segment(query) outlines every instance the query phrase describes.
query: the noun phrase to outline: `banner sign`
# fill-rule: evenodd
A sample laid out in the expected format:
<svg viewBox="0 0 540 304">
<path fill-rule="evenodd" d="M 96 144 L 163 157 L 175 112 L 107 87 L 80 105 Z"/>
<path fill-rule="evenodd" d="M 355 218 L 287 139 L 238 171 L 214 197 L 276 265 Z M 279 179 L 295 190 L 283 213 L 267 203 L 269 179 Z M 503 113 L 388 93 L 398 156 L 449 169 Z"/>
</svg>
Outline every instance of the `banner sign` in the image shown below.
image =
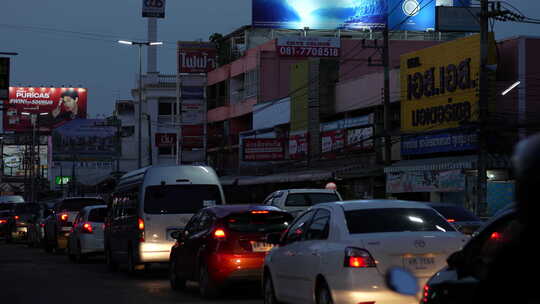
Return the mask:
<svg viewBox="0 0 540 304">
<path fill-rule="evenodd" d="M 452 170 L 448 171 L 426 171 L 404 172 L 387 173 L 386 176 L 387 179 L 386 188 L 387 193 L 399 193 L 422 192 L 459 192 L 465 190 L 465 175 L 459 170 Z"/>
<path fill-rule="evenodd" d="M 340 51 L 340 38 L 334 37 L 313 37 L 291 36 L 281 36 L 277 38 L 277 48 L 279 56 L 294 57 L 339 57 Z"/>
<path fill-rule="evenodd" d="M 53 156 L 55 161 L 79 159 L 91 160 L 110 159 L 121 153 L 116 134 L 117 128 L 114 126 L 107 125 L 107 121 L 103 119 L 75 119 L 55 129 L 52 134 Z"/>
<path fill-rule="evenodd" d="M 183 125 L 181 129 L 182 134 L 181 143 L 182 150 L 201 149 L 204 147 L 204 125 Z"/>
<path fill-rule="evenodd" d="M 437 153 L 476 150 L 478 147 L 478 134 L 473 131 L 463 131 L 461 132 L 449 132 L 433 134 L 429 134 L 416 136 L 402 136 L 401 145 L 401 155 L 417 155 Z"/>
<path fill-rule="evenodd" d="M 202 100 L 184 100 L 182 103 L 182 123 L 195 125 L 199 124 L 203 124 L 204 120 L 204 106 Z"/>
<path fill-rule="evenodd" d="M 243 139 L 243 161 L 263 161 L 284 160 L 284 152 L 283 141 L 280 139 L 269 139 L 265 138 L 257 139 L 251 138 Z"/>
<path fill-rule="evenodd" d="M 368 125 L 373 124 L 373 114 L 366 115 L 357 117 L 347 118 L 336 121 L 321 124 L 321 132 L 330 131 L 340 129 L 345 129 L 364 126 Z"/>
<path fill-rule="evenodd" d="M 401 56 L 401 131 L 414 133 L 460 127 L 461 123 L 476 121 L 478 117 L 480 58 L 480 35 L 473 35 L 434 46 Z M 489 63 L 493 65 L 496 61 L 493 35 L 491 34 Z"/>
<path fill-rule="evenodd" d="M 198 86 L 186 86 L 182 85 L 181 89 L 181 93 L 182 99 L 204 99 L 204 87 Z"/>
<path fill-rule="evenodd" d="M 9 87 L 9 99 L 4 101 L 4 106 L 3 123 L 4 131 L 27 131 L 32 130 L 32 116 L 34 116 L 36 125 L 39 124 L 39 129 L 50 129 L 55 128 L 71 120 L 79 118 L 86 118 L 87 112 L 87 89 L 81 88 L 56 88 L 22 87 Z"/>
<path fill-rule="evenodd" d="M 31 166 L 31 148 L 27 145 L 4 145 L 3 148 L 3 176 L 6 177 L 25 176 L 28 172 Z M 46 176 L 49 160 L 48 154 L 49 150 L 47 145 L 39 145 L 39 148 L 35 150 L 40 152 L 35 157 L 35 163 L 39 168 L 43 170 Z"/>
<path fill-rule="evenodd" d="M 215 45 L 209 42 L 189 42 L 177 41 L 177 67 L 178 73 L 206 73 L 216 68 L 217 68 L 217 51 Z"/>
<path fill-rule="evenodd" d="M 439 5 L 470 6 L 470 0 L 449 1 L 445 0 L 430 1 L 416 0 L 287 0 L 252 0 L 252 25 L 256 27 L 294 29 L 303 29 L 307 27 L 312 30 L 355 29 L 380 28 L 387 26 L 393 30 L 423 31 L 435 28 L 435 6 Z"/>
<path fill-rule="evenodd" d="M 363 128 L 355 128 L 347 130 L 347 150 L 371 150 L 374 148 L 373 133 L 373 127 L 367 127 Z"/>
<path fill-rule="evenodd" d="M 142 0 L 142 17 L 147 18 L 164 18 L 165 16 L 165 4 L 166 0 Z"/>
<path fill-rule="evenodd" d="M 307 131 L 300 131 L 296 132 L 292 132 L 289 136 L 289 155 L 290 159 L 302 159 L 307 157 L 308 149 L 308 135 Z"/>
<path fill-rule="evenodd" d="M 173 133 L 156 133 L 155 136 L 155 145 L 160 148 L 163 147 L 171 147 L 176 145 L 176 142 L 177 134 Z"/>
<path fill-rule="evenodd" d="M 343 149 L 345 145 L 345 141 L 344 130 L 335 130 L 333 131 L 329 131 L 321 133 L 321 152 L 324 153 L 335 152 L 339 151 Z"/>
</svg>

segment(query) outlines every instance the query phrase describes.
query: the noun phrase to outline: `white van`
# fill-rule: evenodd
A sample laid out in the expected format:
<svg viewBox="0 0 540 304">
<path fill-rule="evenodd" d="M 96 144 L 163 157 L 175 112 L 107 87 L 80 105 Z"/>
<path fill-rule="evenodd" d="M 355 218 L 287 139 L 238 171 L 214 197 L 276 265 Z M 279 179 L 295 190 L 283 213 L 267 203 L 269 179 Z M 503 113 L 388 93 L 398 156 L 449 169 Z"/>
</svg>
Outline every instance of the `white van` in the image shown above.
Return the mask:
<svg viewBox="0 0 540 304">
<path fill-rule="evenodd" d="M 127 264 L 129 273 L 146 267 L 149 263 L 168 263 L 170 251 L 175 242 L 171 235 L 174 231 L 182 230 L 192 215 L 204 207 L 225 204 L 224 194 L 215 171 L 211 167 L 197 166 L 151 166 L 130 172 L 121 177 L 117 186 L 109 201 L 109 213 L 105 226 L 105 253 L 108 266 L 111 271 L 116 270 L 119 264 Z"/>
</svg>

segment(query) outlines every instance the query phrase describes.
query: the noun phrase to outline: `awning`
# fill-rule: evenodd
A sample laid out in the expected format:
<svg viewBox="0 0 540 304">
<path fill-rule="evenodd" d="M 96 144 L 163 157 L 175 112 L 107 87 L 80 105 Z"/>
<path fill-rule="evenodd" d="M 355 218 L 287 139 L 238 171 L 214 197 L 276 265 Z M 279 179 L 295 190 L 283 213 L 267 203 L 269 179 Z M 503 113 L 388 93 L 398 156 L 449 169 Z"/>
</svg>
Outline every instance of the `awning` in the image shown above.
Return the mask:
<svg viewBox="0 0 540 304">
<path fill-rule="evenodd" d="M 399 161 L 391 166 L 384 169 L 384 173 L 401 172 L 424 171 L 431 171 L 454 170 L 460 169 L 469 170 L 473 170 L 477 169 L 478 155 L 469 155 L 467 156 L 457 156 L 453 157 L 431 158 L 427 159 L 405 160 Z M 506 155 L 488 154 L 488 169 L 505 169 L 510 168 L 510 157 Z"/>
</svg>

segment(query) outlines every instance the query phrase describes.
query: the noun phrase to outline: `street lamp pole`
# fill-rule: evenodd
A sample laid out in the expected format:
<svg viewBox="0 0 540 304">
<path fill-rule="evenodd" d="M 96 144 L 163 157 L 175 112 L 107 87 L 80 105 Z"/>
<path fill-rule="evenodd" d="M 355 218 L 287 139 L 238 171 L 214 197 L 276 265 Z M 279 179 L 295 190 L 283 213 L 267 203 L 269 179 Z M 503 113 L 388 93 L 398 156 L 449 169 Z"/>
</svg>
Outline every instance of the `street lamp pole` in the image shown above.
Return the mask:
<svg viewBox="0 0 540 304">
<path fill-rule="evenodd" d="M 162 45 L 162 42 L 137 42 L 133 41 L 119 40 L 118 43 L 128 45 L 134 45 L 138 46 L 139 50 L 139 82 L 138 95 L 139 103 L 138 111 L 139 109 L 138 118 L 138 148 L 137 167 L 142 169 L 142 116 L 143 118 L 142 110 L 143 112 L 142 103 L 142 98 L 143 100 L 142 91 L 142 46 L 155 46 Z"/>
</svg>

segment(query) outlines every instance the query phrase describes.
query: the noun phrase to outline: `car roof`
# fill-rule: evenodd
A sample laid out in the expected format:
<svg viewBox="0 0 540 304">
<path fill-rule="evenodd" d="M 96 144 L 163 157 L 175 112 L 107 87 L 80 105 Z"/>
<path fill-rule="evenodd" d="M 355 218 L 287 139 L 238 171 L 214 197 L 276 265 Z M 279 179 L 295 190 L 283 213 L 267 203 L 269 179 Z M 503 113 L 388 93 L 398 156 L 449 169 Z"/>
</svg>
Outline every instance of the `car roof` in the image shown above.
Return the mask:
<svg viewBox="0 0 540 304">
<path fill-rule="evenodd" d="M 424 204 L 434 208 L 437 207 L 452 207 L 456 208 L 465 209 L 464 207 L 456 204 L 450 203 L 440 203 L 428 202 Z"/>
<path fill-rule="evenodd" d="M 215 214 L 217 217 L 222 218 L 230 215 L 236 213 L 241 213 L 253 211 L 267 211 L 286 212 L 283 210 L 273 206 L 263 205 L 217 205 L 219 206 L 208 207 L 204 210 L 208 210 Z"/>
<path fill-rule="evenodd" d="M 330 193 L 335 194 L 335 190 L 323 189 L 284 189 L 279 191 L 287 191 L 290 193 Z"/>
<path fill-rule="evenodd" d="M 314 206 L 340 206 L 346 211 L 358 210 L 363 209 L 370 209 L 393 208 L 412 208 L 429 209 L 433 209 L 424 203 L 411 201 L 397 200 L 373 199 L 374 200 L 354 200 L 334 202 L 318 204 Z"/>
<path fill-rule="evenodd" d="M 96 209 L 103 208 L 105 209 L 109 207 L 106 205 L 90 205 L 92 206 L 87 206 L 80 210 L 86 209 L 90 210 L 92 209 Z"/>
</svg>

